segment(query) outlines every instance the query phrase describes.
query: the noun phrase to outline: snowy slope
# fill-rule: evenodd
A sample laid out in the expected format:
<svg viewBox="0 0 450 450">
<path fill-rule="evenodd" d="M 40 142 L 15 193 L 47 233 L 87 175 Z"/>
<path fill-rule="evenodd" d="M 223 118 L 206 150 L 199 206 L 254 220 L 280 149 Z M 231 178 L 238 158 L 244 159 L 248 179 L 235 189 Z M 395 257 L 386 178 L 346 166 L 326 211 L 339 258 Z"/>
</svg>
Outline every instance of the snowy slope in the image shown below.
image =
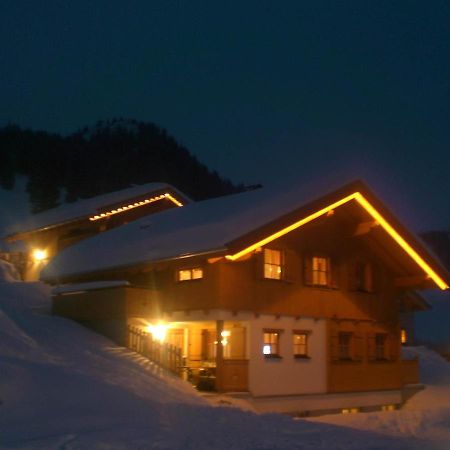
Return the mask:
<svg viewBox="0 0 450 450">
<path fill-rule="evenodd" d="M 450 448 L 450 439 L 422 431 L 448 427 L 447 404 L 449 397 L 450 365 L 429 354 L 427 367 L 432 375 L 428 379 L 435 387 L 427 389 L 404 411 L 374 415 L 333 416 L 346 419 L 344 423 L 326 423 L 322 421 L 295 420 L 279 415 L 258 415 L 229 407 L 212 407 L 188 384 L 158 369 L 137 355 L 70 321 L 49 315 L 49 289 L 40 283 L 0 283 L 0 449 L 85 450 L 132 449 L 200 450 L 261 449 L 397 449 Z M 434 389 L 441 402 L 436 407 L 428 396 Z M 360 425 L 354 421 L 362 417 Z M 370 420 L 363 417 L 377 417 Z"/>
</svg>

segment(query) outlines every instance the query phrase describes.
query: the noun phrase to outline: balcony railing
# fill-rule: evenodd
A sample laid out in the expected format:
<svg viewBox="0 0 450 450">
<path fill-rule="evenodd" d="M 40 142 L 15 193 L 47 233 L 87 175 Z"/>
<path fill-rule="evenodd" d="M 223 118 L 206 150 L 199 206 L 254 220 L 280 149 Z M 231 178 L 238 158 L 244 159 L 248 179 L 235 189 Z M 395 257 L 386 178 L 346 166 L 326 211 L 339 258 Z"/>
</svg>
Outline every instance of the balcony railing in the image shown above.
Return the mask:
<svg viewBox="0 0 450 450">
<path fill-rule="evenodd" d="M 128 329 L 128 347 L 133 350 L 143 355 L 156 364 L 170 371 L 175 374 L 180 375 L 183 366 L 182 349 L 168 343 L 164 343 L 154 339 L 152 335 L 141 330 L 140 328 L 129 326 Z"/>
</svg>

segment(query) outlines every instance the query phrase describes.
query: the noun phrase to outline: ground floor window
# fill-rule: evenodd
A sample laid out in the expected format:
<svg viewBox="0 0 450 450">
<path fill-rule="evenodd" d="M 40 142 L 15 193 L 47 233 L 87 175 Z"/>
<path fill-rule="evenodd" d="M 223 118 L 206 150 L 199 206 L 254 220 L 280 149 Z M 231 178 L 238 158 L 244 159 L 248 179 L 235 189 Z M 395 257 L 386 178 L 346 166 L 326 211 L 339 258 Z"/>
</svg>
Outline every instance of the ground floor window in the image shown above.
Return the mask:
<svg viewBox="0 0 450 450">
<path fill-rule="evenodd" d="M 375 336 L 375 359 L 378 360 L 383 360 L 387 359 L 386 354 L 386 345 L 387 335 L 383 333 L 377 333 Z"/>
<path fill-rule="evenodd" d="M 294 357 L 299 358 L 308 358 L 308 332 L 304 331 L 293 331 L 293 351 Z"/>
<path fill-rule="evenodd" d="M 353 336 L 351 332 L 340 332 L 338 335 L 338 358 L 341 360 L 348 360 L 352 359 L 351 346 L 352 342 L 352 338 Z"/>
<path fill-rule="evenodd" d="M 263 355 L 266 357 L 280 357 L 279 350 L 280 330 L 264 330 L 263 335 Z"/>
</svg>

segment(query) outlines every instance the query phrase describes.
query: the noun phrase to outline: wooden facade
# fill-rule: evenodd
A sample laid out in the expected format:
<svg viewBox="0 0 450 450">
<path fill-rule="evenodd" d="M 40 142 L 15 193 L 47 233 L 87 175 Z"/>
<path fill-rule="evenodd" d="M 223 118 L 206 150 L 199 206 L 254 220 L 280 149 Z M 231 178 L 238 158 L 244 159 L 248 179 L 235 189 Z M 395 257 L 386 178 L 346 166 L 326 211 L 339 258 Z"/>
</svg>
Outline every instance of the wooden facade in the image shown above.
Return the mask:
<svg viewBox="0 0 450 450">
<path fill-rule="evenodd" d="M 363 209 L 360 203 L 347 200 L 341 204 L 339 199 L 355 191 L 355 186 L 348 186 L 278 219 L 277 218 L 225 245 L 222 249 L 177 256 L 94 272 L 60 277 L 57 282 L 74 283 L 122 280 L 130 285 L 54 295 L 54 312 L 90 325 L 123 345 L 127 345 L 127 330 L 130 325 L 146 332 L 164 324 L 167 328 L 166 342 L 178 349 L 184 362 L 179 368 L 207 387 L 213 378 L 214 389 L 224 392 L 247 391 L 256 398 L 329 395 L 334 405 L 359 406 L 348 402 L 359 401 L 367 405 L 400 404 L 403 386 L 418 383 L 418 362 L 414 360 L 403 361 L 401 355 L 402 317 L 425 308 L 426 304 L 411 291 L 438 285 L 443 288 L 448 285 L 450 276 L 390 214 L 388 227 L 375 219 L 369 207 Z M 378 210 L 385 212 L 381 204 L 369 193 L 364 194 Z M 405 238 L 389 229 L 392 222 Z M 420 250 L 423 260 L 415 251 L 408 242 Z M 324 405 L 323 399 L 317 399 L 317 405 Z M 352 394 L 361 393 L 358 401 Z M 299 218 L 314 217 L 303 222 Z M 289 231 L 280 233 L 284 226 Z M 326 208 L 336 203 L 336 208 Z"/>
<path fill-rule="evenodd" d="M 191 312 L 202 311 L 206 316 L 210 313 L 213 334 L 215 328 L 214 311 L 249 312 L 255 317 L 263 314 L 273 316 L 274 324 L 279 316 L 304 317 L 327 320 L 327 345 L 322 351 L 327 352 L 327 393 L 400 389 L 405 381 L 415 377 L 406 375 L 400 356 L 400 300 L 407 287 L 396 285 L 396 278 L 402 274 L 403 267 L 396 267 L 395 253 L 388 262 L 384 253 L 372 251 L 372 247 L 366 236 L 355 236 L 353 227 L 335 214 L 318 224 L 313 224 L 298 232 L 282 238 L 267 247 L 281 251 L 281 279 L 264 279 L 264 247 L 239 261 L 229 261 L 224 258 L 193 257 L 188 260 L 177 260 L 150 265 L 141 270 L 117 273 L 121 279 L 126 279 L 133 285 L 139 285 L 143 289 L 133 288 L 109 289 L 83 294 L 55 298 L 54 312 L 83 321 L 93 320 L 104 330 L 108 328 L 105 321 L 111 321 L 111 330 L 115 321 L 122 321 L 116 333 L 108 334 L 118 342 L 124 344 L 126 323 L 131 318 L 151 322 L 163 317 L 168 321 L 174 312 L 182 313 L 188 323 Z M 222 390 L 244 390 L 248 385 L 248 361 L 243 357 L 239 359 L 226 358 L 221 366 L 222 376 L 217 387 Z M 330 270 L 334 278 L 332 286 L 314 286 L 307 283 L 305 272 L 306 261 L 314 255 L 324 255 L 331 260 Z M 356 260 L 370 263 L 372 283 L 369 293 L 355 290 L 352 278 Z M 338 353 L 338 333 L 349 333 L 352 339 L 349 360 L 341 360 Z M 179 271 L 197 267 L 202 268 L 203 278 L 179 282 L 177 275 Z M 375 336 L 383 337 L 383 355 L 374 355 Z M 191 354 L 191 364 L 202 359 Z"/>
</svg>

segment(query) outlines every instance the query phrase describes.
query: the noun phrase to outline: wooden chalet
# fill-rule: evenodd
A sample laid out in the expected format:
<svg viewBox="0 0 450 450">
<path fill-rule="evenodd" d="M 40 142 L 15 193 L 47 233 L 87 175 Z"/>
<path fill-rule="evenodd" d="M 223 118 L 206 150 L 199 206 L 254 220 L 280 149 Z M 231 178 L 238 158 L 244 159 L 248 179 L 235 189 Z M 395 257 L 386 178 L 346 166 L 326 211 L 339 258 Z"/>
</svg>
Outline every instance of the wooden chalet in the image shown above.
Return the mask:
<svg viewBox="0 0 450 450">
<path fill-rule="evenodd" d="M 104 333 L 122 345 L 128 345 L 194 382 L 200 387 L 231 393 L 241 392 L 261 411 L 295 412 L 306 415 L 319 412 L 368 410 L 376 408 L 392 409 L 403 403 L 407 391 L 418 384 L 418 361 L 401 358 L 401 315 L 427 308 L 416 292 L 424 288 L 449 289 L 450 276 L 419 239 L 400 223 L 363 182 L 355 181 L 324 195 L 298 188 L 284 191 L 259 190 L 195 203 L 140 219 L 82 242 L 59 253 L 45 268 L 41 276 L 44 281 L 54 284 L 53 308 L 55 313 L 74 319 Z"/>
<path fill-rule="evenodd" d="M 25 255 L 20 260 L 20 270 L 25 281 L 37 280 L 42 269 L 50 259 L 63 249 L 72 245 L 82 240 L 145 216 L 171 208 L 182 206 L 190 201 L 188 197 L 173 187 L 164 183 L 149 183 L 75 202 L 34 215 L 27 221 L 19 223 L 12 227 L 6 239 L 9 243 L 21 241 L 25 244 Z"/>
</svg>

